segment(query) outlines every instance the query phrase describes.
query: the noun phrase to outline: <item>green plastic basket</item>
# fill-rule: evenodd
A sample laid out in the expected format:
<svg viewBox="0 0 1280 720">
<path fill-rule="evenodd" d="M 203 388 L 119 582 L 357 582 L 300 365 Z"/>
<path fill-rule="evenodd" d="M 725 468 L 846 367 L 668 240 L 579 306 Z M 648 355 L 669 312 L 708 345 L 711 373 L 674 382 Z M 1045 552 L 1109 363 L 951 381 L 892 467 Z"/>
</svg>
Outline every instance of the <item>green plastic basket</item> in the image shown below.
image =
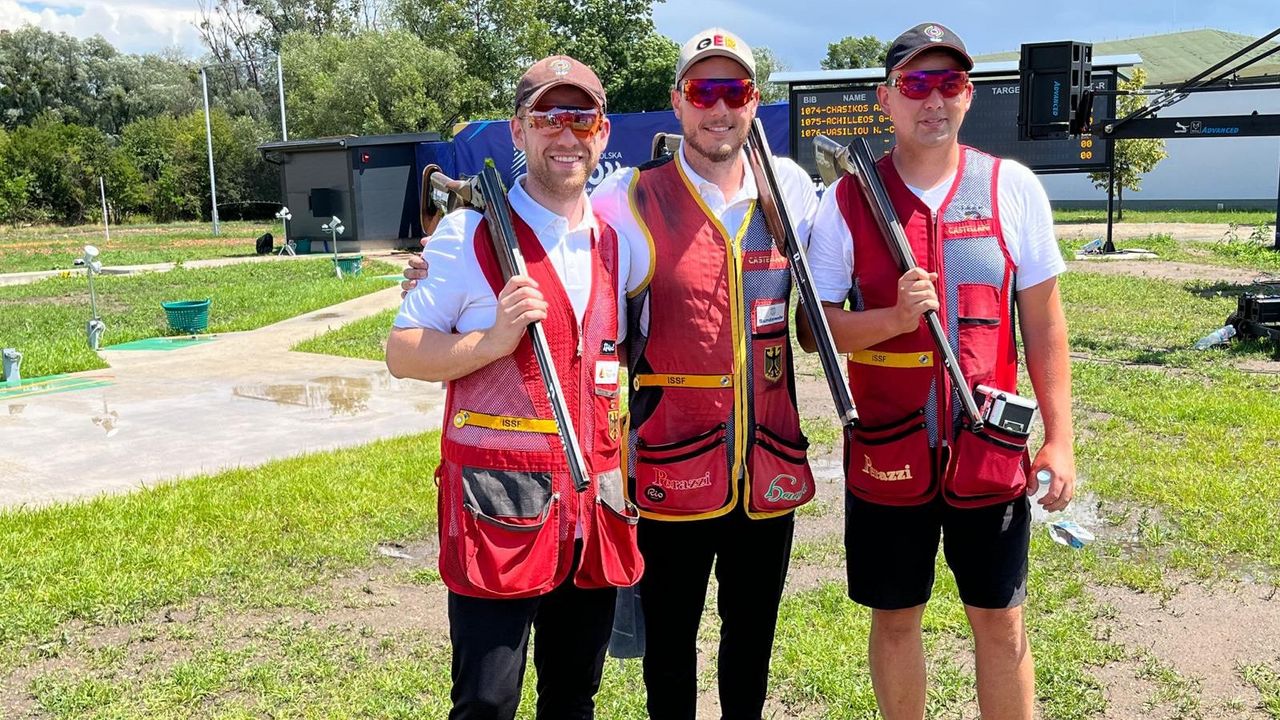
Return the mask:
<svg viewBox="0 0 1280 720">
<path fill-rule="evenodd" d="M 339 269 L 344 276 L 357 276 L 361 273 L 363 256 L 362 254 L 360 255 L 338 256 L 335 261 Z"/>
<path fill-rule="evenodd" d="M 205 331 L 208 326 L 209 307 L 211 303 L 210 299 L 190 300 L 162 302 L 169 326 L 172 330 L 182 333 L 196 333 Z"/>
</svg>

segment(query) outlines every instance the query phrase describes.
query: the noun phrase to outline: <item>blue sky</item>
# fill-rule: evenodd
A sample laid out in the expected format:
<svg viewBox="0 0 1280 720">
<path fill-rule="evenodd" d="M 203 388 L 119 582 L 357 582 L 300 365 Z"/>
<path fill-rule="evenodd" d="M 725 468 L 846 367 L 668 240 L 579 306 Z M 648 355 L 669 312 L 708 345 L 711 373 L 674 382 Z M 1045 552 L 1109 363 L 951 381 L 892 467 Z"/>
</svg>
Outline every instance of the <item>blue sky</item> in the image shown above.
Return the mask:
<svg viewBox="0 0 1280 720">
<path fill-rule="evenodd" d="M 680 43 L 704 27 L 721 25 L 740 35 L 750 45 L 767 45 L 794 70 L 816 69 L 829 43 L 848 35 L 873 35 L 888 41 L 910 26 L 927 21 L 943 22 L 958 33 L 973 54 L 1016 50 L 1021 43 L 1069 39 L 1092 42 L 1209 27 L 1258 37 L 1280 26 L 1280 4 L 1273 0 L 1078 0 L 1057 3 L 1020 0 L 920 0 L 900 3 L 856 0 L 669 0 L 655 7 L 654 18 L 659 30 Z"/>
<path fill-rule="evenodd" d="M 657 29 L 680 43 L 705 26 L 721 25 L 736 32 L 752 45 L 768 45 L 794 70 L 815 69 L 825 54 L 827 44 L 847 35 L 873 34 L 887 41 L 909 26 L 928 20 L 946 23 L 959 33 L 974 54 L 1016 49 L 1021 42 L 1067 39 L 1097 41 L 1207 27 L 1260 36 L 1280 25 L 1280 13 L 1276 0 L 1072 0 L 1055 4 L 1023 0 L 919 0 L 914 3 L 872 3 L 855 0 L 670 0 L 654 7 Z M 197 14 L 197 0 L 0 0 L 0 30 L 30 23 L 83 38 L 98 33 L 126 52 L 151 52 L 176 45 L 192 56 L 203 52 L 193 24 Z"/>
</svg>

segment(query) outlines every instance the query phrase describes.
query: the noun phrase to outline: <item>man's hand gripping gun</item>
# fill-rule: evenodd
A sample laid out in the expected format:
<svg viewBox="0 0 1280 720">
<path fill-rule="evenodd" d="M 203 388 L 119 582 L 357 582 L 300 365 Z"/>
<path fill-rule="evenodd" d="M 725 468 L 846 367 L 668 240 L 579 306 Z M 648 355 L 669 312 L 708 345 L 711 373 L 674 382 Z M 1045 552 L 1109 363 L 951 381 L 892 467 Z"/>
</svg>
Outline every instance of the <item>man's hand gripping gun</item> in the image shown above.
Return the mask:
<svg viewBox="0 0 1280 720">
<path fill-rule="evenodd" d="M 756 181 L 760 206 L 769 230 L 781 253 L 787 260 L 799 298 L 801 309 L 815 340 L 818 353 L 836 409 L 839 420 L 844 427 L 856 424 L 857 414 L 841 371 L 839 358 L 822 305 L 817 296 L 804 245 L 797 238 L 776 177 L 772 154 L 760 121 L 757 117 L 750 128 L 746 147 L 750 169 Z M 659 133 L 654 137 L 653 158 L 676 154 L 682 138 L 679 134 Z"/>
<path fill-rule="evenodd" d="M 875 164 L 869 145 L 864 138 L 856 138 L 847 148 L 824 135 L 818 135 L 814 141 L 816 165 L 823 180 L 829 187 L 842 173 L 851 176 L 865 200 L 902 274 L 917 266 L 913 253 Z M 962 410 L 974 432 L 980 431 L 985 422 L 977 406 L 972 392 L 962 374 L 936 311 L 928 310 L 924 315 L 926 324 L 954 388 L 961 400 Z"/>
</svg>

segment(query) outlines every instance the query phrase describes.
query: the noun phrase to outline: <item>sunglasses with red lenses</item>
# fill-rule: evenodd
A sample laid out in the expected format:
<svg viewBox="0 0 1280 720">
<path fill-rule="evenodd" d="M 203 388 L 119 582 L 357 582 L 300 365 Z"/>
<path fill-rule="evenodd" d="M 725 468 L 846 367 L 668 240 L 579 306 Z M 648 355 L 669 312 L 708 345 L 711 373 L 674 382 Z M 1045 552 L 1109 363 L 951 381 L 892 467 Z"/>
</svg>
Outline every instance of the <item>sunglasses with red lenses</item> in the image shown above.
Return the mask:
<svg viewBox="0 0 1280 720">
<path fill-rule="evenodd" d="M 684 79 L 681 84 L 681 91 L 684 98 L 698 109 L 710 109 L 720 100 L 724 100 L 727 107 L 734 109 L 742 108 L 755 97 L 755 83 L 750 79 L 718 79 L 705 78 L 701 79 Z"/>
<path fill-rule="evenodd" d="M 548 133 L 561 133 L 567 126 L 574 135 L 581 139 L 589 139 L 601 128 L 604 114 L 598 109 L 561 108 L 557 107 L 544 110 L 531 110 L 525 115 L 531 128 Z"/>
<path fill-rule="evenodd" d="M 902 95 L 910 99 L 919 100 L 927 98 L 934 89 L 938 90 L 943 98 L 953 98 L 965 91 L 970 78 L 966 71 L 950 69 L 905 72 L 896 77 L 892 84 L 897 87 Z"/>
</svg>

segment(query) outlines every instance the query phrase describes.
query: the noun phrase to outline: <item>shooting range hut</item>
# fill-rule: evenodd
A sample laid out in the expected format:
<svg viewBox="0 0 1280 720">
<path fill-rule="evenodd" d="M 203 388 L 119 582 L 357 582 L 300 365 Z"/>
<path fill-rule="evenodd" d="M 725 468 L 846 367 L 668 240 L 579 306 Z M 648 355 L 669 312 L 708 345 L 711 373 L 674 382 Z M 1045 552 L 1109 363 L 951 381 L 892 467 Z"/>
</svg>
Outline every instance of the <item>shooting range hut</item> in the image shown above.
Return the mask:
<svg viewBox="0 0 1280 720">
<path fill-rule="evenodd" d="M 383 248 L 416 247 L 420 236 L 417 179 L 418 172 L 416 150 L 420 144 L 440 141 L 439 133 L 407 133 L 381 136 L 345 136 L 296 141 L 266 143 L 258 147 L 265 160 L 281 166 L 282 204 L 290 208 L 293 217 L 288 224 L 288 241 L 296 242 L 299 252 L 330 252 L 330 234 L 320 228 L 334 215 L 342 219 L 347 231 L 338 238 L 339 252 L 360 252 Z"/>
</svg>

